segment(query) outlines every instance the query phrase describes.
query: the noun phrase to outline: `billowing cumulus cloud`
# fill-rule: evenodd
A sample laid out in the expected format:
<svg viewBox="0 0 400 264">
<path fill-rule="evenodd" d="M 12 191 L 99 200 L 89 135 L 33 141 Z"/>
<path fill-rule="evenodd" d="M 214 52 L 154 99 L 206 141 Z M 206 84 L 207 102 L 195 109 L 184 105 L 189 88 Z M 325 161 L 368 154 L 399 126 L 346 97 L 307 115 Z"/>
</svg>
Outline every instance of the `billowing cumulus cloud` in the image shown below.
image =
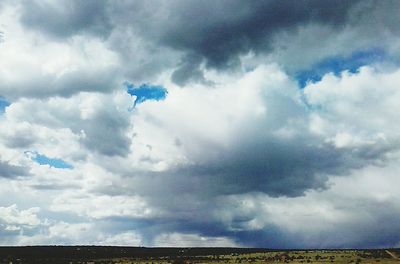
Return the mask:
<svg viewBox="0 0 400 264">
<path fill-rule="evenodd" d="M 6 1 L 0 5 L 0 214 L 0 245 L 79 244 L 169 246 L 252 246 L 277 248 L 354 247 L 390 247 L 400 244 L 398 217 L 400 213 L 400 202 L 396 195 L 400 157 L 400 127 L 398 123 L 400 92 L 398 16 L 394 14 L 399 7 L 396 1 L 335 1 L 257 2 L 233 1 L 210 2 L 164 1 L 148 3 L 137 1 Z"/>
<path fill-rule="evenodd" d="M 30 97 L 43 98 L 47 96 L 60 96 L 67 97 L 81 91 L 111 91 L 118 82 L 116 68 L 118 68 L 118 55 L 111 51 L 99 40 L 86 35 L 76 36 L 67 42 L 59 41 L 48 41 L 46 35 L 30 30 L 17 21 L 22 16 L 20 12 L 21 6 L 8 6 L 1 11 L 2 21 L 1 29 L 5 38 L 1 44 L 0 55 L 3 62 L 0 68 L 0 95 L 11 101 L 21 97 Z"/>
</svg>

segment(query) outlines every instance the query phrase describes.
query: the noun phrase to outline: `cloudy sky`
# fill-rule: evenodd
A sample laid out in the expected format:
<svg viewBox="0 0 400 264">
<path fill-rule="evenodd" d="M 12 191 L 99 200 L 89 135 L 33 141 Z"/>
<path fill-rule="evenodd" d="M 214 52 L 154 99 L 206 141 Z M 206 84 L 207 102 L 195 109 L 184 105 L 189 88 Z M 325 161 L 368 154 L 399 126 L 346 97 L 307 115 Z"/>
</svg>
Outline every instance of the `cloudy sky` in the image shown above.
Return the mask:
<svg viewBox="0 0 400 264">
<path fill-rule="evenodd" d="M 400 1 L 327 1 L 153 0 L 149 1 L 53 0 L 23 1 L 5 0 L 0 2 L 0 245 L 75 244 L 95 244 L 145 246 L 234 246 L 284 248 L 369 247 L 400 247 L 400 121 Z"/>
</svg>

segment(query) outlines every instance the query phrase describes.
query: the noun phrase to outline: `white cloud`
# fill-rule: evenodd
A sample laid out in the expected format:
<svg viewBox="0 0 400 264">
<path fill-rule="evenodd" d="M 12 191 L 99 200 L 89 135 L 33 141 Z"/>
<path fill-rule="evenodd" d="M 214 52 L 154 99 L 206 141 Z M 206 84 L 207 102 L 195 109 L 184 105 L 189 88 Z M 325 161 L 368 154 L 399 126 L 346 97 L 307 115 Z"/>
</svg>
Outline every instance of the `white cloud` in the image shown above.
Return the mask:
<svg viewBox="0 0 400 264">
<path fill-rule="evenodd" d="M 110 246 L 108 245 L 119 246 L 141 246 L 143 242 L 142 241 L 142 237 L 138 234 L 135 232 L 131 231 L 127 231 L 127 232 L 120 233 L 115 235 L 108 235 L 103 238 L 100 239 L 98 244 Z"/>
<path fill-rule="evenodd" d="M 0 15 L 2 22 L 2 29 L 5 40 L 1 43 L 0 58 L 2 62 L 0 66 L 0 94 L 10 99 L 21 97 L 42 97 L 58 95 L 68 96 L 80 91 L 110 91 L 116 83 L 118 60 L 118 56 L 97 39 L 83 36 L 77 36 L 66 42 L 52 41 L 42 34 L 27 30 L 18 22 L 20 8 L 19 4 L 1 9 Z"/>
<path fill-rule="evenodd" d="M 16 204 L 14 204 L 7 207 L 0 207 L 0 223 L 5 225 L 6 230 L 18 230 L 22 228 L 32 228 L 38 226 L 41 222 L 37 215 L 40 209 L 38 207 L 34 207 L 24 210 L 19 210 Z"/>
<path fill-rule="evenodd" d="M 384 136 L 389 138 L 398 136 L 400 128 L 396 121 L 397 113 L 400 109 L 398 102 L 400 98 L 400 91 L 396 84 L 400 78 L 400 70 L 385 72 L 369 67 L 362 67 L 358 73 L 353 73 L 343 72 L 340 77 L 329 74 L 325 75 L 320 82 L 309 84 L 304 90 L 307 100 L 311 105 L 320 107 L 322 109 L 318 113 L 321 118 L 330 121 L 330 129 L 336 131 L 342 130 L 351 134 L 357 134 L 365 138 L 378 139 Z"/>
<path fill-rule="evenodd" d="M 16 245 L 58 245 L 62 244 L 75 245 L 80 245 L 84 243 L 91 244 L 95 244 L 96 236 L 100 233 L 94 227 L 91 223 L 69 223 L 62 221 L 57 222 L 53 221 L 52 222 L 46 221 L 48 222 L 44 222 L 40 229 L 33 233 L 21 233 L 14 237 L 12 243 Z"/>
<path fill-rule="evenodd" d="M 240 246 L 230 239 L 225 237 L 211 237 L 203 236 L 196 234 L 169 233 L 165 234 L 162 234 L 156 237 L 154 241 L 154 246 L 159 247 L 237 247 Z"/>
<path fill-rule="evenodd" d="M 111 217 L 145 218 L 157 216 L 157 213 L 152 210 L 147 204 L 145 200 L 138 196 L 123 196 L 119 195 L 117 196 L 99 195 L 89 194 L 77 195 L 73 193 L 67 192 L 66 193 L 55 198 L 55 199 L 50 207 L 51 210 L 61 212 L 69 212 L 96 219 Z"/>
<path fill-rule="evenodd" d="M 71 224 L 64 222 L 59 222 L 49 227 L 49 237 L 52 238 L 54 237 L 62 239 L 66 239 L 75 241 L 79 241 L 79 238 L 81 238 L 83 233 L 90 233 L 90 231 L 91 225 L 87 223 L 83 223 Z"/>
</svg>

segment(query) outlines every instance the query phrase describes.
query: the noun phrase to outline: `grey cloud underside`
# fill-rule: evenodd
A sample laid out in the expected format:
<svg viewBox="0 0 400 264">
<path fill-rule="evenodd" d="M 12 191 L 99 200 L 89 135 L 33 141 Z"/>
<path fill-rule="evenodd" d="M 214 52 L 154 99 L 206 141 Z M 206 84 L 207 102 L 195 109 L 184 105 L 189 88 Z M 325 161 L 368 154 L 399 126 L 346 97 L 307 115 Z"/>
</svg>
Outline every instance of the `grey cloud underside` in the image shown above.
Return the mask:
<svg viewBox="0 0 400 264">
<path fill-rule="evenodd" d="M 104 92 L 109 92 L 121 85 L 116 80 L 118 75 L 115 68 L 110 68 L 105 70 L 99 70 L 83 69 L 69 73 L 67 73 L 60 77 L 50 75 L 46 76 L 38 72 L 31 78 L 16 80 L 11 82 L 0 80 L 0 91 L 2 95 L 11 100 L 23 97 L 36 98 L 43 98 L 55 96 L 69 97 L 75 94 L 83 91 Z M 34 72 L 38 69 L 31 69 Z"/>
<path fill-rule="evenodd" d="M 30 147 L 37 139 L 35 135 L 34 136 L 30 130 L 17 130 L 11 135 L 9 135 L 4 138 L 6 138 L 5 143 L 7 147 L 14 148 L 26 149 Z"/>
<path fill-rule="evenodd" d="M 175 83 L 179 85 L 183 86 L 188 83 L 192 82 L 197 83 L 207 83 L 207 81 L 204 76 L 202 71 L 199 68 L 201 64 L 202 60 L 202 57 L 198 55 L 195 55 L 191 54 L 193 55 L 188 55 L 184 57 L 179 65 L 177 70 L 175 70 L 171 77 L 171 80 Z"/>
<path fill-rule="evenodd" d="M 131 141 L 125 134 L 129 124 L 128 120 L 125 119 L 116 113 L 111 111 L 103 110 L 95 114 L 90 120 L 84 121 L 80 124 L 87 136 L 82 141 L 85 146 L 89 149 L 100 153 L 104 155 L 113 156 L 115 155 L 124 156 L 129 153 Z M 79 127 L 75 128 L 79 130 Z"/>
<path fill-rule="evenodd" d="M 89 109 L 95 109 L 92 113 L 83 118 L 77 105 L 70 105 L 68 100 L 74 100 L 75 104 L 78 104 L 80 99 L 74 98 L 57 98 L 55 103 L 52 99 L 43 100 L 35 99 L 30 102 L 28 107 L 30 107 L 31 113 L 29 117 L 19 116 L 18 117 L 28 122 L 53 129 L 68 129 L 74 134 L 78 136 L 80 142 L 87 150 L 107 156 L 125 156 L 129 153 L 131 141 L 127 134 L 127 130 L 130 125 L 128 117 L 129 113 L 126 108 L 121 111 L 117 110 L 117 106 L 112 103 L 114 102 L 108 100 L 108 96 L 100 93 L 96 93 L 99 99 L 95 104 L 88 106 Z M 36 139 L 36 135 L 29 130 L 22 129 L 17 131 L 12 135 L 7 135 L 6 145 L 15 148 L 29 148 Z M 82 100 L 90 94 L 84 93 L 77 96 Z M 44 104 L 48 108 L 49 114 L 42 109 Z M 78 155 L 78 159 L 84 158 Z"/>
<path fill-rule="evenodd" d="M 198 2 L 178 1 L 163 3 L 155 10 L 153 5 L 144 5 L 137 9 L 138 3 L 127 6 L 123 5 L 115 7 L 119 16 L 115 19 L 116 24 L 130 24 L 136 27 L 141 36 L 151 42 L 177 50 L 182 51 L 184 55 L 172 76 L 172 80 L 180 85 L 190 82 L 205 82 L 200 66 L 203 62 L 208 67 L 223 69 L 234 68 L 240 64 L 238 56 L 251 51 L 258 53 L 270 53 L 273 49 L 274 36 L 279 32 L 286 31 L 295 34 L 298 26 L 313 24 L 319 24 L 328 25 L 332 32 L 339 30 L 344 27 L 352 7 L 357 4 L 357 1 L 289 1 L 285 2 L 265 1 L 246 2 L 242 1 L 202 1 Z M 139 8 L 142 12 L 136 12 Z"/>
<path fill-rule="evenodd" d="M 183 51 L 190 56 L 186 58 L 193 61 L 193 56 L 199 56 L 204 59 L 207 65 L 211 67 L 222 68 L 233 66 L 238 63 L 237 56 L 252 51 L 256 53 L 267 53 L 273 51 L 275 38 L 279 33 L 297 34 L 300 27 L 307 27 L 313 25 L 318 25 L 329 28 L 331 36 L 350 29 L 358 32 L 361 41 L 371 42 L 375 40 L 376 35 L 391 34 L 398 35 L 397 19 L 394 10 L 399 7 L 397 1 L 344 1 L 340 0 L 328 1 L 316 1 L 312 0 L 298 1 L 239 1 L 174 1 L 160 4 L 158 9 L 151 5 L 127 5 L 116 6 L 115 11 L 121 16 L 114 16 L 116 23 L 131 23 L 142 35 L 151 41 Z M 314 47 L 318 47 L 318 41 L 310 44 Z M 320 36 L 313 36 L 317 41 Z M 352 43 L 349 42 L 349 50 Z M 138 8 L 142 12 L 137 12 Z"/>
<path fill-rule="evenodd" d="M 106 37 L 111 33 L 112 27 L 107 11 L 108 7 L 107 5 L 108 1 L 104 0 L 96 1 L 97 0 L 81 1 L 71 0 L 73 1 L 58 2 L 28 1 L 24 1 L 22 11 L 22 23 L 27 27 L 39 30 L 57 38 L 62 38 L 77 34 L 86 33 L 102 37 Z"/>
<path fill-rule="evenodd" d="M 257 230 L 251 231 L 241 229 L 245 224 L 254 219 L 259 213 L 256 206 L 251 212 L 246 212 L 247 218 L 238 216 L 233 219 L 232 226 L 239 228 L 240 231 L 234 233 L 234 236 L 243 241 L 249 241 L 250 245 L 256 246 L 260 244 L 275 248 L 295 248 L 301 245 L 307 245 L 308 248 L 347 248 L 345 247 L 364 248 L 389 247 L 394 244 L 398 243 L 398 234 L 400 230 L 400 225 L 396 220 L 396 216 L 398 209 L 396 203 L 386 203 L 384 208 L 379 202 L 371 200 L 361 200 L 353 199 L 351 204 L 357 207 L 350 207 L 347 200 L 342 203 L 340 202 L 336 205 L 342 208 L 350 208 L 361 216 L 366 214 L 372 216 L 367 219 L 349 219 L 344 222 L 335 224 L 334 226 L 326 225 L 323 231 L 317 232 L 319 237 L 316 241 L 312 235 L 308 236 L 301 232 L 285 230 L 281 227 L 271 224 L 267 225 L 263 230 Z M 234 204 L 228 205 L 224 205 L 233 213 L 236 209 Z M 273 215 L 265 215 L 264 218 L 273 218 Z M 385 222 L 385 225 L 380 224 Z"/>
<path fill-rule="evenodd" d="M 164 210 L 169 204 L 172 213 L 166 217 L 156 217 L 149 219 L 139 219 L 119 217 L 98 221 L 104 228 L 113 226 L 114 231 L 119 231 L 135 229 L 143 236 L 143 243 L 151 245 L 158 234 L 168 232 L 195 233 L 205 236 L 216 237 L 221 236 L 230 238 L 234 241 L 244 244 L 248 246 L 274 248 L 327 248 L 331 247 L 340 248 L 346 248 L 350 247 L 361 248 L 390 247 L 398 242 L 398 234 L 400 230 L 400 225 L 397 220 L 398 205 L 394 203 L 386 203 L 384 207 L 380 202 L 364 200 L 352 200 L 351 206 L 346 200 L 343 205 L 339 202 L 337 206 L 344 208 L 348 207 L 362 216 L 366 213 L 370 216 L 362 221 L 348 219 L 348 221 L 340 222 L 332 226 L 327 224 L 322 232 L 320 232 L 317 239 L 313 234 L 306 234 L 302 232 L 293 232 L 271 223 L 266 225 L 261 229 L 249 230 L 245 226 L 262 214 L 262 219 L 274 219 L 274 215 L 262 213 L 257 205 L 248 211 L 238 211 L 239 204 L 218 201 L 218 199 L 211 199 L 189 196 L 177 193 L 164 196 Z M 237 213 L 231 220 L 228 227 L 226 223 L 220 221 L 218 217 L 227 213 Z M 158 189 L 152 190 L 156 194 Z"/>
<path fill-rule="evenodd" d="M 9 162 L 0 160 L 0 178 L 15 178 L 21 176 L 25 176 L 29 174 L 29 171 L 27 167 L 14 165 L 10 164 Z"/>
<path fill-rule="evenodd" d="M 183 166 L 162 172 L 137 172 L 132 174 L 133 178 L 128 180 L 134 188 L 134 192 L 146 196 L 150 194 L 155 206 L 162 208 L 168 208 L 172 209 L 173 205 L 166 202 L 165 197 L 175 196 L 176 194 L 193 196 L 197 199 L 207 199 L 219 196 L 252 192 L 260 192 L 265 193 L 272 197 L 278 197 L 282 196 L 293 197 L 304 195 L 305 191 L 312 189 L 321 190 L 327 188 L 326 184 L 329 176 L 335 175 L 339 176 L 348 174 L 350 170 L 363 168 L 364 166 L 374 164 L 379 165 L 387 161 L 387 154 L 399 148 L 382 143 L 355 149 L 339 149 L 330 144 L 311 143 L 312 139 L 299 138 L 294 141 L 282 141 L 270 138 L 266 141 L 249 144 L 244 143 L 238 144 L 236 148 L 230 149 L 219 154 L 211 160 L 201 161 L 194 165 Z"/>
<path fill-rule="evenodd" d="M 143 25 L 143 36 L 160 44 L 182 51 L 186 54 L 172 77 L 175 82 L 180 85 L 186 82 L 204 82 L 201 69 L 197 66 L 203 64 L 208 68 L 231 69 L 241 65 L 240 56 L 250 52 L 263 55 L 272 55 L 289 70 L 296 70 L 310 67 L 319 60 L 332 56 L 336 56 L 342 52 L 350 54 L 358 49 L 363 49 L 371 46 L 387 48 L 390 42 L 385 40 L 394 37 L 399 37 L 397 14 L 392 13 L 400 8 L 397 2 L 361 1 L 240 1 L 201 1 L 196 3 L 185 1 L 177 1 L 168 6 L 164 12 L 158 13 Z M 312 35 L 304 35 L 303 28 L 309 28 L 315 30 Z M 308 44 L 301 46 L 303 52 L 299 52 L 299 45 L 297 41 Z M 325 32 L 321 35 L 317 28 L 322 28 Z M 381 36 L 384 41 L 377 41 L 377 36 Z M 331 47 L 331 42 L 339 42 Z M 293 59 L 292 49 L 296 53 Z M 288 39 L 284 36 L 294 37 Z"/>
<path fill-rule="evenodd" d="M 294 29 L 297 25 L 315 22 L 329 24 L 336 26 L 343 24 L 347 17 L 348 11 L 357 1 L 287 1 L 283 2 L 269 1 L 256 1 L 252 2 L 236 1 L 226 1 L 212 2 L 208 1 L 192 2 L 182 1 L 171 5 L 168 14 L 155 25 L 154 29 L 163 25 L 158 32 L 152 31 L 161 42 L 178 49 L 188 50 L 206 58 L 208 66 L 225 67 L 226 63 L 232 61 L 236 55 L 251 50 L 258 51 L 269 50 L 271 37 L 277 31 Z"/>
</svg>

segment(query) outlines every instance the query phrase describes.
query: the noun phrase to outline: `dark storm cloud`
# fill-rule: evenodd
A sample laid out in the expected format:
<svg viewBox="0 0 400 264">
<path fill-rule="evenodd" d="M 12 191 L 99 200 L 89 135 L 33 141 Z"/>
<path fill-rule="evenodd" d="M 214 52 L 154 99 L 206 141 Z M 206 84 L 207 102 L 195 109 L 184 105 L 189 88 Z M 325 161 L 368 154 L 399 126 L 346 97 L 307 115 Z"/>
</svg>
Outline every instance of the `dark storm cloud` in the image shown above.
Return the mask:
<svg viewBox="0 0 400 264">
<path fill-rule="evenodd" d="M 338 224 L 334 227 L 326 226 L 323 232 L 318 232 L 318 239 L 310 238 L 310 235 L 303 232 L 295 232 L 287 230 L 283 226 L 268 225 L 261 230 L 244 230 L 234 233 L 234 237 L 243 242 L 247 245 L 256 247 L 262 245 L 268 248 L 364 248 L 386 248 L 397 244 L 399 240 L 400 225 L 397 219 L 398 210 L 396 205 L 389 203 L 385 203 L 385 206 L 375 201 L 363 201 L 351 200 L 352 204 L 358 204 L 359 208 L 353 208 L 352 211 L 357 211 L 359 215 L 368 214 L 368 219 L 356 220 L 349 220 Z M 292 220 L 295 226 L 296 218 Z"/>
<path fill-rule="evenodd" d="M 114 5 L 111 12 L 116 27 L 132 28 L 138 37 L 161 47 L 168 47 L 183 53 L 181 57 L 177 57 L 175 64 L 176 69 L 171 78 L 177 84 L 182 85 L 188 82 L 204 82 L 204 76 L 199 66 L 203 63 L 208 67 L 219 69 L 228 69 L 240 65 L 239 55 L 246 54 L 251 51 L 256 54 L 271 54 L 278 50 L 285 67 L 290 68 L 293 63 L 298 66 L 303 64 L 316 63 L 320 60 L 344 51 L 348 53 L 361 48 L 370 48 L 370 44 L 384 47 L 386 42 L 376 42 L 376 35 L 386 36 L 382 29 L 388 29 L 389 35 L 399 35 L 395 28 L 398 23 L 395 15 L 384 15 L 392 12 L 398 4 L 394 2 L 362 1 L 315 1 L 311 0 L 297 1 L 171 1 L 152 4 L 137 2 L 124 1 Z M 335 36 L 349 33 L 356 39 L 349 39 L 341 43 L 340 51 L 331 50 L 330 43 L 324 43 L 325 38 L 336 42 Z M 313 41 L 299 41 L 307 43 L 306 47 L 301 46 L 296 48 L 296 44 L 286 42 L 281 39 L 284 34 L 300 39 L 304 37 L 316 39 Z M 304 36 L 300 34 L 302 28 L 311 28 L 320 27 L 325 30 L 322 41 L 317 30 L 314 35 Z M 285 59 L 285 53 L 289 46 L 289 51 L 302 49 L 308 51 L 303 54 L 296 55 L 299 61 L 294 62 L 289 59 Z M 162 65 L 152 63 L 152 67 L 149 72 Z M 118 41 L 117 46 L 126 42 L 123 38 Z M 321 42 L 323 46 L 321 51 Z"/>
<path fill-rule="evenodd" d="M 271 42 L 275 34 L 284 31 L 295 31 L 297 26 L 315 23 L 332 26 L 333 30 L 345 25 L 353 6 L 357 5 L 358 1 L 316 1 L 312 0 L 304 1 L 210 1 L 182 1 L 154 2 L 150 3 L 133 1 L 119 1 L 111 3 L 107 1 L 88 1 L 82 2 L 74 0 L 62 3 L 58 2 L 51 3 L 37 2 L 26 2 L 23 6 L 21 20 L 26 27 L 36 29 L 58 38 L 69 37 L 78 34 L 89 34 L 104 37 L 108 37 L 113 30 L 124 28 L 122 36 L 116 37 L 118 41 L 111 40 L 111 47 L 119 52 L 125 57 L 133 56 L 125 54 L 127 49 L 136 54 L 135 49 L 125 47 L 139 38 L 153 44 L 172 48 L 185 53 L 177 71 L 171 76 L 177 84 L 182 84 L 191 79 L 195 81 L 204 81 L 202 73 L 198 68 L 199 64 L 204 60 L 208 67 L 225 68 L 238 65 L 238 55 L 253 51 L 257 53 L 271 51 Z M 161 66 L 151 63 L 152 68 Z M 133 38 L 129 36 L 132 32 L 136 32 Z M 121 51 L 120 45 L 125 46 Z"/>
<path fill-rule="evenodd" d="M 345 25 L 351 9 L 359 1 L 244 1 L 237 0 L 233 1 L 173 1 L 154 3 L 130 1 L 121 1 L 114 5 L 110 12 L 114 26 L 128 28 L 126 36 L 132 28 L 139 37 L 153 44 L 170 48 L 184 53 L 172 77 L 173 81 L 181 85 L 189 81 L 196 82 L 204 82 L 203 72 L 198 68 L 203 61 L 208 67 L 224 69 L 239 65 L 238 55 L 252 51 L 256 53 L 272 52 L 271 44 L 276 33 L 284 31 L 294 32 L 299 25 L 320 24 L 331 26 L 333 30 L 341 28 Z M 119 46 L 127 41 L 122 38 L 115 45 Z"/>
<path fill-rule="evenodd" d="M 339 149 L 332 145 L 315 142 L 311 139 L 298 138 L 294 141 L 282 141 L 278 139 L 251 143 L 239 143 L 234 147 L 215 156 L 211 159 L 194 162 L 196 164 L 183 166 L 161 172 L 143 173 L 141 177 L 131 179 L 136 192 L 145 196 L 151 193 L 149 200 L 153 202 L 155 207 L 166 208 L 171 211 L 180 211 L 184 208 L 186 213 L 191 204 L 190 200 L 195 201 L 214 198 L 221 195 L 241 194 L 251 192 L 261 192 L 273 197 L 295 197 L 304 195 L 305 191 L 313 189 L 320 190 L 327 188 L 328 175 L 346 175 L 353 169 L 358 169 L 368 165 L 381 164 L 387 161 L 386 154 L 396 150 L 399 146 L 381 143 L 354 149 Z M 183 196 L 188 195 L 187 199 L 174 201 L 176 194 Z"/>
<path fill-rule="evenodd" d="M 81 2 L 76 0 L 65 2 L 27 2 L 23 5 L 21 20 L 26 27 L 36 29 L 57 38 L 63 38 L 81 34 L 100 36 L 107 40 L 110 48 L 119 53 L 124 65 L 123 70 L 128 79 L 141 78 L 136 81 L 144 81 L 155 73 L 169 67 L 178 67 L 172 75 L 172 80 L 180 85 L 190 82 L 206 82 L 200 66 L 203 62 L 209 68 L 225 69 L 240 65 L 239 55 L 252 51 L 257 54 L 268 54 L 275 51 L 274 42 L 279 34 L 286 33 L 295 37 L 300 27 L 317 25 L 326 27 L 329 32 L 324 38 L 329 38 L 347 30 L 355 31 L 361 49 L 365 43 L 376 42 L 376 36 L 383 34 L 382 28 L 388 29 L 391 34 L 398 34 L 396 17 L 384 14 L 393 12 L 396 2 L 360 1 L 345 1 L 341 0 L 325 1 L 308 0 L 298 1 L 244 1 L 240 0 L 228 1 L 154 1 L 150 2 L 142 1 L 89 1 Z M 354 51 L 353 42 L 349 42 L 345 50 Z M 317 41 L 305 48 L 311 49 L 318 46 Z M 131 64 L 136 60 L 140 60 L 140 67 Z M 312 61 L 312 53 L 307 59 L 299 58 L 299 60 Z M 318 55 L 314 60 L 329 55 L 330 51 L 325 55 Z M 168 48 L 170 52 L 163 52 L 162 48 Z M 171 49 L 181 54 L 172 54 Z M 283 43 L 284 47 L 292 43 Z M 142 58 L 143 53 L 148 55 Z M 138 55 L 138 47 L 141 51 Z"/>
<path fill-rule="evenodd" d="M 24 25 L 29 28 L 35 29 L 55 37 L 60 38 L 68 37 L 72 35 L 83 33 L 87 33 L 103 37 L 107 37 L 110 33 L 112 28 L 107 11 L 107 0 L 93 0 L 83 1 L 73 0 L 71 1 L 65 1 L 61 2 L 57 1 L 53 2 L 43 1 L 24 1 L 22 7 L 22 13 L 21 20 Z"/>
<path fill-rule="evenodd" d="M 379 10 L 388 5 L 377 5 L 377 1 L 366 1 L 361 5 L 357 4 L 361 1 L 345 1 L 341 0 L 325 1 L 310 0 L 292 1 L 254 1 L 250 2 L 241 0 L 228 1 L 224 0 L 215 2 L 210 0 L 196 1 L 186 1 L 178 0 L 165 2 L 161 1 L 155 1 L 148 3 L 141 1 L 123 1 L 91 0 L 82 2 L 75 0 L 63 2 L 51 1 L 23 1 L 21 20 L 26 27 L 34 28 L 57 37 L 66 37 L 82 33 L 88 33 L 103 36 L 107 36 L 115 27 L 120 26 L 138 27 L 141 34 L 146 35 L 152 39 L 179 49 L 191 50 L 210 59 L 210 63 L 215 63 L 222 58 L 229 58 L 231 53 L 251 48 L 266 47 L 272 34 L 278 31 L 289 29 L 301 24 L 314 23 L 328 24 L 335 27 L 340 26 L 347 22 L 351 14 L 352 22 L 365 11 L 372 13 L 377 6 Z M 227 51 L 224 47 L 232 49 Z M 350 13 L 353 9 L 357 12 Z"/>
<path fill-rule="evenodd" d="M 190 217 L 179 215 L 177 210 L 175 215 L 171 217 L 157 218 L 146 220 L 135 220 L 135 226 L 142 235 L 145 241 L 150 244 L 158 234 L 176 232 L 187 234 L 198 234 L 211 237 L 226 237 L 247 246 L 286 249 L 295 248 L 364 248 L 391 247 L 399 242 L 400 225 L 397 220 L 398 206 L 395 202 L 385 202 L 383 207 L 382 202 L 367 199 L 359 200 L 355 198 L 342 204 L 338 202 L 337 206 L 341 208 L 348 208 L 358 217 L 354 219 L 349 218 L 345 221 L 338 221 L 335 225 L 331 225 L 323 220 L 324 230 L 309 231 L 291 230 L 289 226 L 297 226 L 295 218 L 291 219 L 287 226 L 270 223 L 266 224 L 261 228 L 249 229 L 249 223 L 257 222 L 261 219 L 267 221 L 271 219 L 275 219 L 276 215 L 259 212 L 260 208 L 256 206 L 247 211 L 241 211 L 230 220 L 229 224 L 220 221 L 218 216 L 224 215 L 224 212 L 235 212 L 237 205 L 226 203 L 218 203 L 214 200 L 203 202 L 208 206 L 200 207 L 188 207 L 181 211 L 189 212 L 192 208 L 194 213 L 190 213 Z M 126 224 L 132 223 L 132 219 L 125 219 Z M 175 203 L 177 199 L 167 199 L 171 203 Z M 187 199 L 187 196 L 180 196 L 180 199 Z M 366 215 L 367 213 L 368 218 L 358 219 Z M 302 222 L 300 226 L 306 224 Z"/>
<path fill-rule="evenodd" d="M 14 178 L 20 176 L 25 176 L 29 174 L 29 172 L 27 168 L 22 166 L 13 165 L 6 161 L 4 161 L 0 160 L 0 177 L 5 178 Z"/>
<path fill-rule="evenodd" d="M 120 232 L 132 230 L 141 234 L 144 244 L 151 246 L 160 234 L 176 233 L 185 234 L 196 234 L 207 237 L 226 237 L 242 245 L 253 247 L 261 247 L 281 249 L 306 248 L 365 248 L 390 247 L 399 241 L 398 234 L 400 230 L 400 225 L 397 220 L 398 209 L 395 203 L 385 203 L 384 207 L 380 202 L 369 200 L 359 200 L 355 199 L 350 203 L 344 205 L 338 204 L 341 208 L 348 207 L 360 217 L 366 213 L 370 216 L 365 219 L 351 219 L 332 225 L 325 223 L 323 232 L 316 231 L 318 235 L 314 234 L 310 231 L 290 230 L 289 225 L 296 226 L 296 219 L 292 219 L 287 227 L 274 224 L 266 224 L 261 228 L 248 228 L 248 224 L 253 221 L 257 222 L 257 217 L 262 217 L 263 220 L 274 219 L 276 216 L 260 212 L 257 206 L 247 211 L 241 211 L 231 219 L 229 224 L 222 221 L 215 215 L 222 215 L 226 212 L 235 212 L 237 205 L 228 203 L 218 203 L 214 200 L 204 201 L 204 207 L 191 207 L 181 208 L 181 212 L 186 212 L 186 216 L 180 213 L 176 210 L 174 215 L 166 217 L 157 217 L 146 219 L 140 219 L 120 217 L 113 217 L 97 220 L 97 224 L 109 229 Z M 175 194 L 176 199 L 165 198 L 171 205 L 180 199 L 187 199 L 187 197 Z M 201 200 L 196 200 L 196 204 L 202 204 Z"/>
<path fill-rule="evenodd" d="M 298 25 L 310 23 L 324 23 L 335 27 L 343 24 L 346 20 L 350 8 L 358 2 L 354 1 L 254 1 L 250 2 L 244 1 L 199 1 L 195 2 L 177 1 L 169 6 L 168 14 L 158 21 L 152 29 L 160 31 L 151 33 L 156 35 L 160 42 L 177 49 L 189 51 L 202 56 L 207 59 L 207 65 L 217 67 L 226 67 L 227 63 L 233 63 L 238 54 L 250 51 L 264 51 L 270 48 L 271 37 L 278 31 L 295 29 Z"/>
</svg>

